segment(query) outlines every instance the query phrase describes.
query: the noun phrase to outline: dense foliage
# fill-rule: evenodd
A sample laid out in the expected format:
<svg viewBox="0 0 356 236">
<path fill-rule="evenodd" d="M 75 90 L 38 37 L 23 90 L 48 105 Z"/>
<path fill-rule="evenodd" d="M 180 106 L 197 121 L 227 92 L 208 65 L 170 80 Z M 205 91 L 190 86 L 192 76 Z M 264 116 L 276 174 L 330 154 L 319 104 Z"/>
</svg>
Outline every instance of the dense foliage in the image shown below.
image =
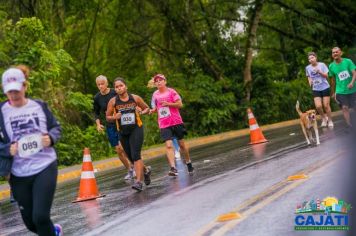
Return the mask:
<svg viewBox="0 0 356 236">
<path fill-rule="evenodd" d="M 57 147 L 60 162 L 63 166 L 81 162 L 83 146 L 91 147 L 93 159 L 113 155 L 113 151 L 106 140 L 105 135 L 98 133 L 95 128 L 92 111 L 92 98 L 97 91 L 95 77 L 104 73 L 111 81 L 118 76 L 126 78 L 131 92 L 140 95 L 149 104 L 153 90 L 146 87 L 148 80 L 157 72 L 165 74 L 169 85 L 175 88 L 182 95 L 184 106 L 182 114 L 191 136 L 205 135 L 240 128 L 247 126 L 246 107 L 252 107 L 260 124 L 265 124 L 295 118 L 295 102 L 299 98 L 303 110 L 313 106 L 311 92 L 304 74 L 304 68 L 308 64 L 306 53 L 312 50 L 318 53 L 320 62 L 331 63 L 330 51 L 333 46 L 340 46 L 347 56 L 355 60 L 355 26 L 356 7 L 353 1 L 279 0 L 232 1 L 222 0 L 81 0 L 72 1 L 66 0 L 9 0 L 1 2 L 0 11 L 0 73 L 11 65 L 23 63 L 32 67 L 29 96 L 46 100 L 63 125 L 63 137 Z M 160 142 L 156 117 L 144 117 L 146 147 Z M 252 55 L 252 67 L 247 67 L 248 55 Z M 244 71 L 250 72 L 252 80 L 246 79 Z"/>
</svg>

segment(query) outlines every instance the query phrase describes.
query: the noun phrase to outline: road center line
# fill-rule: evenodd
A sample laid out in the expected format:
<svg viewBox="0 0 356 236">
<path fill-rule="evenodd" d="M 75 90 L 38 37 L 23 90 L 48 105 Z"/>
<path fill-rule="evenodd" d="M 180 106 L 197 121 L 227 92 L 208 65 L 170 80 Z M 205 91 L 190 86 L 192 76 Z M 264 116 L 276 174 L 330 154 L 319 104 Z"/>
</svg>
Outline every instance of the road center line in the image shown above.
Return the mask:
<svg viewBox="0 0 356 236">
<path fill-rule="evenodd" d="M 230 212 L 235 212 L 240 213 L 242 217 L 238 219 L 227 222 L 220 223 L 215 220 L 211 222 L 204 226 L 195 233 L 194 232 L 193 236 L 205 236 L 209 235 L 214 236 L 219 236 L 224 235 L 238 224 L 251 215 L 274 201 L 277 199 L 308 180 L 309 179 L 304 179 L 291 182 L 287 180 L 284 180 L 270 187 L 264 191 L 247 200 L 240 205 L 232 209 Z M 310 174 L 318 170 L 325 168 L 330 165 L 341 157 L 345 157 L 341 154 L 346 154 L 346 151 L 340 151 L 331 157 L 323 161 L 319 161 L 304 169 L 295 174 L 305 173 L 306 174 Z"/>
</svg>

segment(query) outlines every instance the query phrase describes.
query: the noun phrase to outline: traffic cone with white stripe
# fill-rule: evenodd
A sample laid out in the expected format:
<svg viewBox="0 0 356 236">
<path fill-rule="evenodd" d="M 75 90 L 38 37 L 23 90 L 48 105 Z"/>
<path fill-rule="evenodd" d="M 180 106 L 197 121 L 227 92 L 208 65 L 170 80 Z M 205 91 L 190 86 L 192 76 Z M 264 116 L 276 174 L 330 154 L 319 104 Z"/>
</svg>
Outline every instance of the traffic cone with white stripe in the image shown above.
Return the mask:
<svg viewBox="0 0 356 236">
<path fill-rule="evenodd" d="M 250 108 L 247 109 L 250 131 L 250 141 L 252 141 L 248 144 L 256 144 L 261 143 L 268 142 L 267 138 L 266 140 L 259 126 L 258 125 L 256 120 Z"/>
<path fill-rule="evenodd" d="M 98 190 L 94 173 L 94 171 L 91 159 L 89 148 L 84 148 L 83 162 L 82 167 L 81 177 L 78 195 L 77 199 L 72 203 L 90 200 L 106 196 L 101 194 L 100 194 Z"/>
</svg>

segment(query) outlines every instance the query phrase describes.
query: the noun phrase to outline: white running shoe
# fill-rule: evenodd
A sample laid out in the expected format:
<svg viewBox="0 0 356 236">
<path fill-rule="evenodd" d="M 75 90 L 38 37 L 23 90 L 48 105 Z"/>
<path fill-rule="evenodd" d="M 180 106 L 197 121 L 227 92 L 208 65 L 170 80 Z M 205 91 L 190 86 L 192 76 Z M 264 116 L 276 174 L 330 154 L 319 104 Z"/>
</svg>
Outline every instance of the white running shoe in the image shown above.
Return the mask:
<svg viewBox="0 0 356 236">
<path fill-rule="evenodd" d="M 124 178 L 124 180 L 130 180 L 136 177 L 136 173 L 135 173 L 134 169 L 130 169 Z"/>
<path fill-rule="evenodd" d="M 331 128 L 335 127 L 334 126 L 333 122 L 330 120 L 328 123 L 328 127 Z"/>
<path fill-rule="evenodd" d="M 323 118 L 322 121 L 320 128 L 321 127 L 327 127 L 328 118 L 327 120 L 327 118 Z"/>
</svg>

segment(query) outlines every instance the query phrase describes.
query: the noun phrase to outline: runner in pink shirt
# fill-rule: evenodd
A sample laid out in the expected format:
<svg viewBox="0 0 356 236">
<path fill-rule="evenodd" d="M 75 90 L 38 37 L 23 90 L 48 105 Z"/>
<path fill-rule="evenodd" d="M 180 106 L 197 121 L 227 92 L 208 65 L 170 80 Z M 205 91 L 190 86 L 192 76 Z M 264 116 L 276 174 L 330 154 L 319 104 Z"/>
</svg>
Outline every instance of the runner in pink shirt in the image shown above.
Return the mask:
<svg viewBox="0 0 356 236">
<path fill-rule="evenodd" d="M 153 79 L 157 89 L 153 94 L 151 104 L 152 108 L 150 112 L 158 112 L 158 122 L 160 130 L 161 138 L 165 142 L 166 146 L 166 152 L 168 161 L 171 168 L 168 174 L 170 176 L 177 176 L 178 172 L 175 165 L 174 156 L 174 151 L 172 139 L 177 138 L 182 153 L 185 159 L 189 173 L 192 174 L 194 170 L 190 158 L 188 146 L 185 143 L 183 138 L 187 133 L 183 123 L 183 121 L 179 112 L 179 109 L 183 106 L 181 98 L 177 92 L 173 89 L 166 86 L 167 82 L 165 76 L 161 74 L 158 74 L 153 77 Z"/>
</svg>

